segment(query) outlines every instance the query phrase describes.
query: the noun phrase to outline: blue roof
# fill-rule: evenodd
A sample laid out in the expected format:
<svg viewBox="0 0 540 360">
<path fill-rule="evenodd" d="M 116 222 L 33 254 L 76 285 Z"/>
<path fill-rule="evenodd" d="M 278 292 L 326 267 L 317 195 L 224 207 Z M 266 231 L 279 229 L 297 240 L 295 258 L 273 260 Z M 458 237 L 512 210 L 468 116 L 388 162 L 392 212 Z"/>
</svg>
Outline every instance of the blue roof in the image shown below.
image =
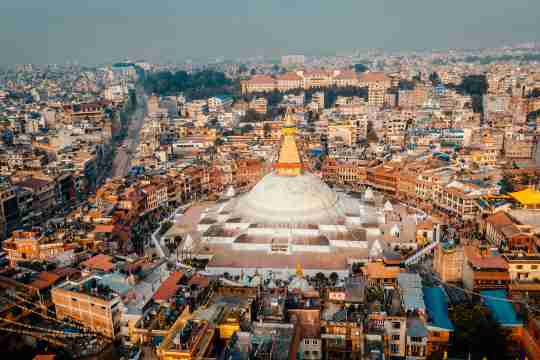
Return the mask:
<svg viewBox="0 0 540 360">
<path fill-rule="evenodd" d="M 229 95 L 221 94 L 223 95 L 216 95 L 215 98 L 217 98 L 222 101 L 225 101 L 232 100 L 232 97 Z"/>
<path fill-rule="evenodd" d="M 505 290 L 486 290 L 481 292 L 481 296 L 497 322 L 502 326 L 515 326 L 522 325 L 522 322 L 518 320 L 515 310 L 512 303 L 507 300 L 507 295 Z"/>
<path fill-rule="evenodd" d="M 442 288 L 438 287 L 424 287 L 423 290 L 427 313 L 429 314 L 429 325 L 448 330 L 449 331 L 453 331 L 454 327 L 448 316 L 448 305 L 447 300 Z"/>
</svg>

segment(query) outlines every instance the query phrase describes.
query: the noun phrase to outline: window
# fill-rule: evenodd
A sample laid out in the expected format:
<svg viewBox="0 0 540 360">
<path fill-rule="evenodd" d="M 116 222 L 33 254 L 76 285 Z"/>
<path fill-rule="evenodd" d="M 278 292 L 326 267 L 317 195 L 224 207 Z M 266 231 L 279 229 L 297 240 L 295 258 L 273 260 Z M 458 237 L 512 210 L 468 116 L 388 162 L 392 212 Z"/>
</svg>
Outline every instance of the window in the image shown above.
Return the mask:
<svg viewBox="0 0 540 360">
<path fill-rule="evenodd" d="M 421 337 L 411 337 L 411 341 L 414 342 L 422 342 L 423 340 L 423 338 Z"/>
<path fill-rule="evenodd" d="M 392 335 L 392 340 L 395 341 L 399 341 L 400 339 L 400 335 Z"/>
<path fill-rule="evenodd" d="M 393 329 L 400 329 L 400 324 L 401 326 L 400 322 L 393 322 L 392 325 Z"/>
<path fill-rule="evenodd" d="M 393 353 L 399 353 L 400 351 L 400 349 L 399 344 L 395 344 L 393 343 L 391 344 L 390 345 L 390 352 Z"/>
<path fill-rule="evenodd" d="M 515 267 L 519 270 L 523 269 L 523 265 L 518 265 Z"/>
<path fill-rule="evenodd" d="M 537 270 L 538 269 L 538 265 L 531 265 L 531 269 L 533 270 Z"/>
<path fill-rule="evenodd" d="M 441 336 L 440 332 L 433 332 L 433 336 L 436 337 L 440 337 Z"/>
</svg>

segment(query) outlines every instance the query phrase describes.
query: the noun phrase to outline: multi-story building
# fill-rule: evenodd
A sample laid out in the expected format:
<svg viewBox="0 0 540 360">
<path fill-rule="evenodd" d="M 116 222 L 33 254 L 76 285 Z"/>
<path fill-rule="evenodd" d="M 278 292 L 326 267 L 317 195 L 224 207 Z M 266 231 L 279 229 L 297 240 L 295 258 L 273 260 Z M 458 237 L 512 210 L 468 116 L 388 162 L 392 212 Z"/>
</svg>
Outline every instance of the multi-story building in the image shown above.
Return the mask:
<svg viewBox="0 0 540 360">
<path fill-rule="evenodd" d="M 406 359 L 417 360 L 426 359 L 428 355 L 428 345 L 429 333 L 423 321 L 419 318 L 407 318 L 406 343 L 406 348 L 405 355 Z"/>
<path fill-rule="evenodd" d="M 31 177 L 16 184 L 19 187 L 31 193 L 32 195 L 32 200 L 31 207 L 34 219 L 39 220 L 46 219 L 49 214 L 55 209 L 56 203 L 56 192 L 54 181 Z"/>
<path fill-rule="evenodd" d="M 151 184 L 144 186 L 141 190 L 144 199 L 143 212 L 145 213 L 150 212 L 166 204 L 168 200 L 167 188 L 165 184 Z"/>
<path fill-rule="evenodd" d="M 463 265 L 463 284 L 466 289 L 475 291 L 497 289 L 506 289 L 510 281 L 510 276 L 508 270 L 508 263 L 499 255 L 494 253 L 486 247 L 478 248 L 471 246 L 465 246 L 464 250 L 465 254 L 465 261 Z"/>
<path fill-rule="evenodd" d="M 505 137 L 504 146 L 504 154 L 507 159 L 532 159 L 535 153 L 537 144 L 535 136 L 526 136 L 523 134 L 512 134 L 512 135 Z"/>
<path fill-rule="evenodd" d="M 220 96 L 215 96 L 208 99 L 208 111 L 212 113 L 217 112 L 222 112 L 230 108 L 233 102 L 233 100 L 230 96 L 222 95 Z"/>
<path fill-rule="evenodd" d="M 443 282 L 451 282 L 455 283 L 460 282 L 463 278 L 463 263 L 465 258 L 463 248 L 462 246 L 451 246 L 447 244 L 439 244 L 436 249 L 433 264 L 434 271 L 435 271 Z"/>
<path fill-rule="evenodd" d="M 384 105 L 387 88 L 383 84 L 377 83 L 373 83 L 375 84 L 370 84 L 368 88 L 368 102 L 370 106 L 382 107 Z"/>
<path fill-rule="evenodd" d="M 312 96 L 312 102 L 315 102 L 318 106 L 319 109 L 324 109 L 325 107 L 325 95 L 323 91 L 317 91 L 319 92 L 315 92 Z"/>
<path fill-rule="evenodd" d="M 331 86 L 346 87 L 373 87 L 373 89 L 384 88 L 383 95 L 384 102 L 384 94 L 391 85 L 391 79 L 383 73 L 375 72 L 364 73 L 359 77 L 353 70 L 347 69 L 305 69 L 294 72 L 290 72 L 273 77 L 266 75 L 254 75 L 249 79 L 241 82 L 242 93 L 281 91 L 286 91 L 298 88 L 310 89 L 313 88 L 323 88 Z"/>
<path fill-rule="evenodd" d="M 413 90 L 399 90 L 398 95 L 398 106 L 402 108 L 415 108 L 416 106 L 416 98 L 415 91 Z"/>
<path fill-rule="evenodd" d="M 186 109 L 188 115 L 192 118 L 196 118 L 200 115 L 206 114 L 208 111 L 208 102 L 205 100 L 195 100 L 188 102 L 185 106 L 185 111 Z"/>
<path fill-rule="evenodd" d="M 53 260 L 58 256 L 65 252 L 64 243 L 56 240 L 47 238 L 40 230 L 35 229 L 30 231 L 14 231 L 11 237 L 3 242 L 3 248 L 6 252 L 11 265 L 15 267 L 18 262 L 25 261 L 48 260 Z"/>
<path fill-rule="evenodd" d="M 285 67 L 292 66 L 290 65 L 297 66 L 303 66 L 305 62 L 305 56 L 303 55 L 285 55 L 281 57 L 281 65 Z"/>
<path fill-rule="evenodd" d="M 485 234 L 486 238 L 490 243 L 499 248 L 508 251 L 524 251 L 531 253 L 534 248 L 534 234 L 531 226 L 521 224 L 503 211 L 499 211 L 483 220 L 483 225 L 485 228 Z"/>
<path fill-rule="evenodd" d="M 386 354 L 389 358 L 396 357 L 404 357 L 406 352 L 406 341 L 407 321 L 406 317 L 402 316 L 389 316 L 384 319 L 385 342 L 385 346 Z"/>
<path fill-rule="evenodd" d="M 398 185 L 399 172 L 394 166 L 380 165 L 381 166 L 372 167 L 368 168 L 367 173 L 367 184 L 380 191 L 391 194 L 395 194 L 397 191 Z"/>
<path fill-rule="evenodd" d="M 93 276 L 77 282 L 73 281 L 68 281 L 51 290 L 52 301 L 55 307 L 57 318 L 62 320 L 68 318 L 74 320 L 95 331 L 109 338 L 114 339 L 119 335 L 120 331 L 122 313 L 121 309 L 123 305 L 120 296 L 108 287 L 102 284 L 99 277 Z"/>
<path fill-rule="evenodd" d="M 104 112 L 105 108 L 105 104 L 100 102 L 93 102 L 91 103 L 86 103 L 67 105 L 64 106 L 64 116 L 66 120 L 71 123 L 82 120 L 94 122 L 99 122 L 103 120 Z"/>
<path fill-rule="evenodd" d="M 3 239 L 16 228 L 19 220 L 19 208 L 17 200 L 17 195 L 14 187 L 10 183 L 6 182 L 0 182 L 0 239 Z"/>
<path fill-rule="evenodd" d="M 321 323 L 321 337 L 323 341 L 323 351 L 326 359 L 331 359 L 344 358 L 353 360 L 361 358 L 363 346 L 363 331 L 362 327 L 358 322 L 346 321 L 327 321 L 323 320 Z"/>
<path fill-rule="evenodd" d="M 511 281 L 534 282 L 540 281 L 540 254 L 536 253 L 531 253 L 520 252 L 516 253 L 502 254 L 508 265 L 508 269 Z"/>
<path fill-rule="evenodd" d="M 303 86 L 303 78 L 296 73 L 288 72 L 288 73 L 277 75 L 275 80 L 276 84 L 276 90 L 283 92 L 290 90 L 302 88 Z"/>
<path fill-rule="evenodd" d="M 241 188 L 245 187 L 250 188 L 260 180 L 263 174 L 263 165 L 262 161 L 255 159 L 242 159 L 234 162 L 233 167 L 232 178 L 233 182 L 237 187 Z"/>
<path fill-rule="evenodd" d="M 251 108 L 256 112 L 262 114 L 266 114 L 268 110 L 268 102 L 266 98 L 262 97 L 257 97 L 250 102 L 250 108 Z"/>
</svg>

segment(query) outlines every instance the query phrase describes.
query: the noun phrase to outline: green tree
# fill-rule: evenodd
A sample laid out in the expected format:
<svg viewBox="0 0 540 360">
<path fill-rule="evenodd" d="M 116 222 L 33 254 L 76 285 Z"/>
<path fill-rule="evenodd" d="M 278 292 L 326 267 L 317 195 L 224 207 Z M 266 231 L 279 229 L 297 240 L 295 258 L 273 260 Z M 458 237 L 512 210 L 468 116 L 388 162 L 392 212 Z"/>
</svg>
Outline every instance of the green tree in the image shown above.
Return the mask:
<svg viewBox="0 0 540 360">
<path fill-rule="evenodd" d="M 370 69 L 365 65 L 363 64 L 358 63 L 360 64 L 355 64 L 354 67 L 355 72 L 360 73 L 366 72 L 366 71 Z"/>
<path fill-rule="evenodd" d="M 414 81 L 410 81 L 405 79 L 401 79 L 399 82 L 399 90 L 414 90 L 415 88 L 415 83 Z"/>
<path fill-rule="evenodd" d="M 479 360 L 486 356 L 489 359 L 497 359 L 506 358 L 510 349 L 509 335 L 507 330 L 500 327 L 497 322 L 493 320 L 486 309 L 480 305 L 457 305 L 449 314 L 451 320 L 454 325 L 455 329 L 450 350 L 450 355 L 463 357 L 470 353 L 473 360 Z"/>
<path fill-rule="evenodd" d="M 434 72 L 430 74 L 429 79 L 434 86 L 439 84 L 441 81 L 439 76 L 437 72 Z"/>
<path fill-rule="evenodd" d="M 488 86 L 486 76 L 482 74 L 483 75 L 473 75 L 465 76 L 462 81 L 460 85 L 457 86 L 457 90 L 462 93 L 469 95 L 483 95 L 487 93 Z"/>
<path fill-rule="evenodd" d="M 184 93 L 189 99 L 196 99 L 209 97 L 222 94 L 231 94 L 234 87 L 233 81 L 226 77 L 224 73 L 211 70 L 206 70 L 190 74 L 184 71 L 179 71 L 175 72 L 165 71 L 149 74 L 140 80 L 144 88 L 147 93 L 154 93 L 160 95 L 174 95 L 180 93 Z"/>
</svg>

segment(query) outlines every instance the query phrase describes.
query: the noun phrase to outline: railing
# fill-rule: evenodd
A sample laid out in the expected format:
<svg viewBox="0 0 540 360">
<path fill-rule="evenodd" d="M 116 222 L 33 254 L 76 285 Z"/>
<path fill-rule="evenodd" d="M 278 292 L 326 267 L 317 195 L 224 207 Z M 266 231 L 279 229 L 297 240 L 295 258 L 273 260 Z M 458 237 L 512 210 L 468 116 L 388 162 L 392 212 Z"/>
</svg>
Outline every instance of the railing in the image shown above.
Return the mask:
<svg viewBox="0 0 540 360">
<path fill-rule="evenodd" d="M 425 256 L 436 247 L 439 243 L 438 241 L 434 241 L 411 256 L 403 261 L 404 266 L 408 266 L 416 264 Z"/>
</svg>

